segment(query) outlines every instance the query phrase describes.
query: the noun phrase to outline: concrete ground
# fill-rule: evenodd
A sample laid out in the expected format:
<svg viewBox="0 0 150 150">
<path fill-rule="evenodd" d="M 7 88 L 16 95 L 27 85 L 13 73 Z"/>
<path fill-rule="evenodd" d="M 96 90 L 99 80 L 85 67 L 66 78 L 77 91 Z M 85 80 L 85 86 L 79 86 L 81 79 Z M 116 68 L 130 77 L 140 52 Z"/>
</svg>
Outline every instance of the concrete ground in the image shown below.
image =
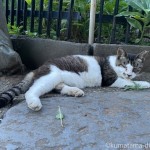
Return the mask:
<svg viewBox="0 0 150 150">
<path fill-rule="evenodd" d="M 15 105 L 11 108 L 7 107 L 0 110 L 2 119 L 0 125 L 0 150 L 114 150 L 128 150 L 126 149 L 141 150 L 150 149 L 150 101 L 150 89 L 138 91 L 124 91 L 123 89 L 109 88 L 89 88 L 85 90 L 86 96 L 78 98 L 64 96 L 56 94 L 49 94 L 44 98 L 42 98 L 42 102 L 43 106 L 42 110 L 38 112 L 34 112 L 27 108 L 25 101 L 23 99 L 23 95 L 15 100 L 16 102 L 21 101 L 19 104 Z M 59 105 L 64 116 L 63 123 L 63 128 L 61 125 L 61 121 L 55 118 L 58 110 Z M 2 77 L 0 81 L 1 92 L 9 87 L 3 85 L 8 81 L 9 84 L 9 78 Z M 145 73 L 142 78 L 149 81 L 150 75 Z M 18 78 L 14 77 L 13 81 L 18 82 L 22 77 Z"/>
</svg>

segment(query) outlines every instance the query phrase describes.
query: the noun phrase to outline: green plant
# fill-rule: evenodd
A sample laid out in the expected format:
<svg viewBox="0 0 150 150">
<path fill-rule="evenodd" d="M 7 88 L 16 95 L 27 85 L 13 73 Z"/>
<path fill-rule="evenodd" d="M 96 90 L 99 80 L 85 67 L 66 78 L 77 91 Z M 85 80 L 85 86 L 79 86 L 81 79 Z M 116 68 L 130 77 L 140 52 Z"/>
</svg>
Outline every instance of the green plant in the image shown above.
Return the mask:
<svg viewBox="0 0 150 150">
<path fill-rule="evenodd" d="M 36 0 L 35 3 L 35 9 L 38 9 L 39 8 L 40 0 Z M 48 4 L 48 0 L 44 0 L 43 5 L 44 3 L 43 7 L 44 5 L 44 9 L 47 8 Z M 30 7 L 31 7 L 32 0 L 25 0 Z"/>
<path fill-rule="evenodd" d="M 77 20 L 72 20 L 71 27 L 71 33 L 69 33 L 71 36 L 69 40 L 76 42 L 88 42 L 89 26 L 90 6 L 90 4 L 91 0 L 74 0 L 73 12 L 77 12 L 80 13 L 81 19 Z M 57 37 L 57 26 L 58 20 L 56 19 L 52 19 L 51 22 L 51 26 L 50 37 L 47 37 L 46 33 L 47 29 L 48 21 L 47 23 L 47 18 L 43 18 L 42 23 L 42 34 L 40 35 L 36 34 L 38 33 L 38 17 L 35 17 L 34 24 L 34 29 L 33 34 L 30 30 L 30 22 L 31 20 L 28 16 L 27 21 L 27 31 L 20 32 L 20 27 L 16 27 L 10 28 L 11 33 L 24 34 L 31 37 L 36 37 L 38 36 L 43 38 L 47 38 L 65 40 L 67 39 L 67 30 L 68 20 L 66 19 L 62 19 L 61 22 L 60 37 Z M 109 38 L 111 34 L 112 26 L 112 22 L 106 22 L 108 23 L 103 23 L 102 30 L 102 36 L 101 41 L 104 43 L 109 43 Z M 104 14 L 107 15 L 113 15 L 114 11 L 115 5 L 116 0 L 105 0 L 104 3 Z M 116 33 L 117 41 L 123 40 L 124 36 L 124 27 L 121 25 L 117 25 L 116 29 Z M 63 11 L 68 11 L 69 9 L 71 0 L 63 0 L 62 12 Z M 119 3 L 119 13 L 127 8 L 127 4 L 124 0 L 120 0 Z M 56 12 L 58 11 L 59 1 L 60 0 L 53 0 L 52 6 L 52 10 Z M 48 6 L 49 0 L 44 0 L 44 3 L 43 10 L 46 11 L 48 10 Z M 39 11 L 40 1 L 41 0 L 36 0 L 35 3 L 35 10 Z M 102 0 L 96 0 L 97 4 L 96 13 L 98 14 L 100 10 L 100 1 Z M 98 36 L 98 33 L 99 25 L 100 24 L 96 23 L 95 28 L 95 37 L 99 37 Z M 32 0 L 24 0 L 27 2 L 28 6 L 28 10 L 31 10 L 31 6 Z M 16 8 L 16 3 L 15 5 L 15 10 Z M 96 42 L 96 38 L 95 39 Z"/>
<path fill-rule="evenodd" d="M 23 26 L 19 26 L 19 27 L 15 25 L 10 25 L 12 24 L 8 23 L 7 26 L 9 34 L 20 35 L 21 31 L 23 28 Z"/>
<path fill-rule="evenodd" d="M 104 14 L 108 14 L 109 15 L 114 13 L 114 11 L 116 0 L 105 0 L 104 3 Z M 125 10 L 126 10 L 127 6 L 127 4 L 124 0 L 120 0 L 119 3 L 119 10 L 117 11 L 121 12 Z"/>
<path fill-rule="evenodd" d="M 25 35 L 27 35 L 31 37 L 37 37 L 37 32 L 30 32 L 28 29 L 26 32 L 25 30 Z"/>
<path fill-rule="evenodd" d="M 60 119 L 61 122 L 61 126 L 64 127 L 63 122 L 64 116 L 61 111 L 60 106 L 58 106 L 58 111 L 56 115 L 56 119 Z"/>
<path fill-rule="evenodd" d="M 133 81 L 134 85 L 130 86 L 125 86 L 124 90 L 126 91 L 129 90 L 141 90 L 145 89 L 138 84 L 134 82 Z"/>
<path fill-rule="evenodd" d="M 144 35 L 146 30 L 150 29 L 150 24 L 149 26 L 150 22 L 150 0 L 129 0 L 127 1 L 128 5 L 130 5 L 134 10 L 132 12 L 126 11 L 124 11 L 118 14 L 117 17 L 124 16 L 127 20 L 129 24 L 133 27 L 137 29 L 141 32 L 140 38 L 136 39 L 135 43 L 141 43 L 143 40 Z"/>
</svg>

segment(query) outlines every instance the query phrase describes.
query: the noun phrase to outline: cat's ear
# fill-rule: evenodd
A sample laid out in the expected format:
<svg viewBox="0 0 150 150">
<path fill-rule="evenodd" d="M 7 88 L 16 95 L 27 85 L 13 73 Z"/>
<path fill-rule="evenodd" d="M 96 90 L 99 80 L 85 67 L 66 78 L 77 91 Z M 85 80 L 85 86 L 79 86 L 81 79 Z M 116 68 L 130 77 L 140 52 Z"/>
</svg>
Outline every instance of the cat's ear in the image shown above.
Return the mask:
<svg viewBox="0 0 150 150">
<path fill-rule="evenodd" d="M 117 51 L 117 55 L 119 58 L 122 57 L 127 57 L 127 55 L 126 51 L 119 47 Z"/>
<path fill-rule="evenodd" d="M 136 59 L 142 59 L 140 60 L 144 61 L 146 57 L 149 52 L 145 50 L 146 51 L 143 51 L 140 53 L 136 55 Z"/>
</svg>

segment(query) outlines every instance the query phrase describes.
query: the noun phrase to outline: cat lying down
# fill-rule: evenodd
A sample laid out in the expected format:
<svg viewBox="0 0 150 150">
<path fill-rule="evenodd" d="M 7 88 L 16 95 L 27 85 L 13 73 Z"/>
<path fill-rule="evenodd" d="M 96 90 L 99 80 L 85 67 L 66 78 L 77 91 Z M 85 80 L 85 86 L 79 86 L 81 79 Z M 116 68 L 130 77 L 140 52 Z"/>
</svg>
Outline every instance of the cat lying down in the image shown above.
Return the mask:
<svg viewBox="0 0 150 150">
<path fill-rule="evenodd" d="M 25 97 L 28 107 L 36 112 L 42 108 L 42 105 L 39 97 L 44 94 L 54 89 L 58 90 L 62 94 L 73 96 L 77 97 L 84 96 L 84 90 L 80 90 L 86 87 L 97 87 L 102 86 L 115 87 L 122 88 L 126 86 L 131 86 L 135 83 L 139 84 L 143 88 L 150 88 L 150 83 L 145 81 L 134 81 L 130 80 L 135 77 L 141 72 L 145 58 L 148 52 L 144 51 L 138 54 L 130 54 L 126 53 L 123 49 L 119 48 L 116 55 L 109 56 L 107 57 L 93 56 L 75 55 L 63 57 L 61 58 L 51 59 L 42 66 L 35 70 L 27 74 L 23 80 L 18 84 L 7 91 L 2 93 L 0 96 L 0 107 L 3 107 L 12 102 L 15 96 L 25 92 Z"/>
</svg>

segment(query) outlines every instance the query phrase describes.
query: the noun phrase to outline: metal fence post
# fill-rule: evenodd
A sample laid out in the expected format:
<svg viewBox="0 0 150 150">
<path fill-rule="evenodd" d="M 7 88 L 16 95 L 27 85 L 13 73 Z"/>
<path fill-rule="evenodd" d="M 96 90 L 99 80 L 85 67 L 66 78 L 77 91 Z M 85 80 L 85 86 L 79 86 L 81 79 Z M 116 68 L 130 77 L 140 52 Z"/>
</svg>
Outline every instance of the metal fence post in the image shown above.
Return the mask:
<svg viewBox="0 0 150 150">
<path fill-rule="evenodd" d="M 91 0 L 90 14 L 90 18 L 89 29 L 89 38 L 88 42 L 89 44 L 93 44 L 94 40 L 94 33 L 95 23 L 95 19 L 96 5 L 96 0 Z"/>
</svg>

